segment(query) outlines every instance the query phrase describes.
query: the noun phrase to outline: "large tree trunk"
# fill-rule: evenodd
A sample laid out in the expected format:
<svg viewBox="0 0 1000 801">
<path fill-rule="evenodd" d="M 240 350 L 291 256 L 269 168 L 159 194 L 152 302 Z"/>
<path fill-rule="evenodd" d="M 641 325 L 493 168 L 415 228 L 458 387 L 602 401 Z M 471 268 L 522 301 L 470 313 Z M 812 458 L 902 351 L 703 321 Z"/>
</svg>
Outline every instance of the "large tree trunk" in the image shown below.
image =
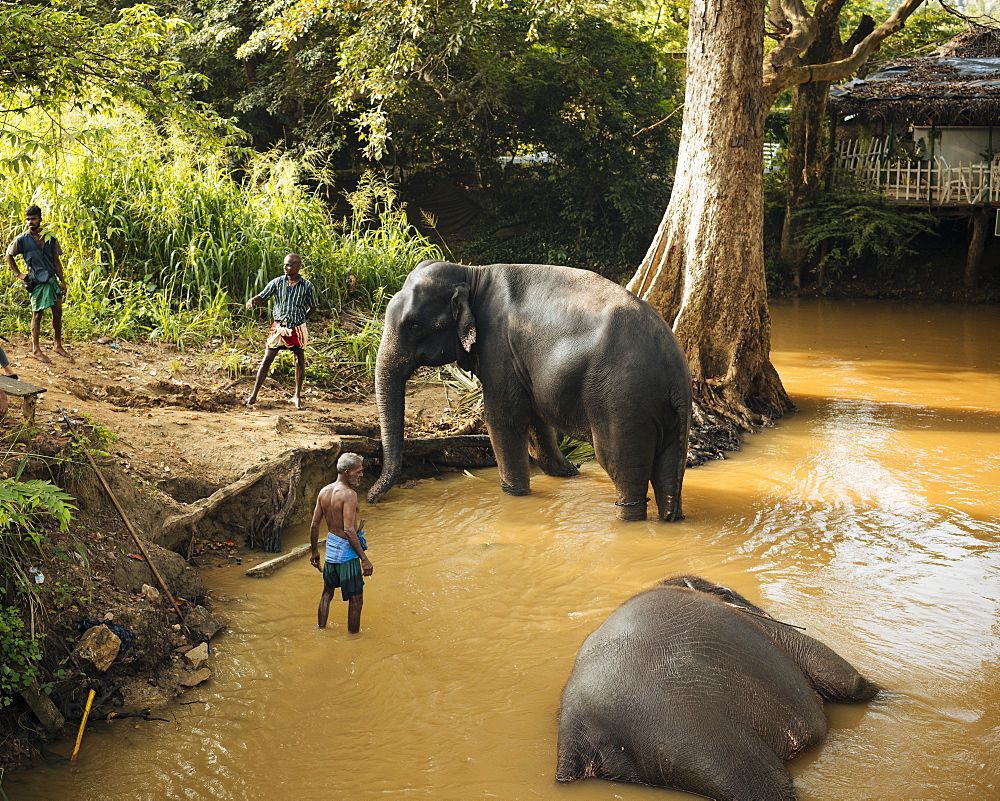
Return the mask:
<svg viewBox="0 0 1000 801">
<path fill-rule="evenodd" d="M 794 408 L 769 360 L 770 333 L 763 265 L 763 206 L 762 173 L 763 120 L 767 109 L 762 82 L 762 47 L 763 5 L 757 0 L 735 0 L 720 4 L 691 0 L 687 84 L 684 121 L 672 196 L 657 234 L 628 288 L 651 303 L 665 318 L 688 357 L 694 383 L 697 425 L 699 416 L 717 414 L 745 430 L 765 423 Z"/>
</svg>

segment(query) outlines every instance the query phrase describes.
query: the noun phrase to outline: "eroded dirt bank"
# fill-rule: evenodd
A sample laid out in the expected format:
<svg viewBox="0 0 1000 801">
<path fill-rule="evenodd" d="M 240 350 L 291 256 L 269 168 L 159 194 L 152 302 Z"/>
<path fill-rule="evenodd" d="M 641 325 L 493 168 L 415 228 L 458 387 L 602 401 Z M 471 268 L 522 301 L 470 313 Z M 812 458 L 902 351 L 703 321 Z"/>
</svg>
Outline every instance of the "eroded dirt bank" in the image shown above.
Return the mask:
<svg viewBox="0 0 1000 801">
<path fill-rule="evenodd" d="M 151 717 L 174 696 L 210 676 L 211 665 L 198 656 L 223 620 L 215 620 L 198 571 L 217 565 L 261 558 L 260 546 L 275 546 L 282 525 L 307 520 L 318 489 L 335 478 L 335 459 L 346 449 L 377 456 L 378 416 L 368 387 L 349 397 L 309 386 L 305 410 L 292 407 L 289 387 L 269 380 L 252 410 L 242 406 L 248 382 L 232 382 L 213 350 L 180 352 L 168 347 L 107 341 L 73 345 L 71 362 L 54 355 L 49 366 L 30 357 L 23 337 L 5 346 L 19 379 L 46 389 L 38 403 L 34 428 L 24 427 L 19 399 L 11 398 L 11 409 L 1 426 L 7 439 L 0 473 L 53 480 L 73 495 L 78 508 L 69 534 L 49 525 L 37 567 L 42 576 L 35 625 L 46 633 L 41 684 L 50 686 L 54 712 L 46 727 L 21 699 L 0 712 L 0 769 L 17 765 L 37 754 L 47 737 L 75 732 L 90 689 L 96 690 L 92 715 Z M 430 435 L 451 433 L 461 423 L 451 409 L 458 402 L 439 386 L 416 386 L 407 404 L 411 428 Z M 69 434 L 64 414 L 87 439 L 98 470 L 143 541 L 137 544 L 95 472 Z M 79 647 L 92 629 L 112 631 L 113 659 L 106 667 Z M 410 461 L 410 476 L 449 469 L 447 454 L 436 453 Z M 459 460 L 490 460 L 483 448 L 456 452 Z M 157 568 L 157 577 L 146 564 L 143 549 Z"/>
</svg>

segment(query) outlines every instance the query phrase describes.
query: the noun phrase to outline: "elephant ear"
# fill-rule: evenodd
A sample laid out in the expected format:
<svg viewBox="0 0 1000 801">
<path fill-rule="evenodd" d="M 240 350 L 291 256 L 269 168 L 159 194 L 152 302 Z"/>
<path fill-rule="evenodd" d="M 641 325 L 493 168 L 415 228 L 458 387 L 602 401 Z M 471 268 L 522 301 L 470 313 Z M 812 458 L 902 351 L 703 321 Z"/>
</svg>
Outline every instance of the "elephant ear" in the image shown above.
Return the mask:
<svg viewBox="0 0 1000 801">
<path fill-rule="evenodd" d="M 465 284 L 459 284 L 455 289 L 451 299 L 451 306 L 453 317 L 456 323 L 456 330 L 463 349 L 467 352 L 471 352 L 472 346 L 476 341 L 476 322 L 469 303 L 470 287 Z"/>
</svg>

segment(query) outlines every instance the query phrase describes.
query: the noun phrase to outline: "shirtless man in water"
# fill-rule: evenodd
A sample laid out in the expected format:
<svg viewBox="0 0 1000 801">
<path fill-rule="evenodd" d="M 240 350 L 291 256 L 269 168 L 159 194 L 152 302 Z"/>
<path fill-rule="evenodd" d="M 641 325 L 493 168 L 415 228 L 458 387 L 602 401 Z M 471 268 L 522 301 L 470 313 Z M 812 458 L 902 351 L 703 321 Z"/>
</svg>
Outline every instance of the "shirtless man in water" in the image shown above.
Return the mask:
<svg viewBox="0 0 1000 801">
<path fill-rule="evenodd" d="M 356 453 L 343 453 L 337 462 L 338 480 L 320 490 L 310 528 L 311 564 L 323 572 L 324 586 L 318 609 L 318 625 L 321 630 L 326 628 L 330 602 L 337 587 L 341 588 L 343 600 L 348 602 L 348 631 L 353 634 L 360 632 L 360 620 L 363 602 L 363 576 L 372 576 L 373 566 L 364 553 L 367 547 L 363 530 L 359 532 L 356 523 L 358 504 L 355 488 L 363 475 L 363 458 Z M 328 532 L 324 564 L 321 568 L 318 541 L 320 525 L 324 518 Z"/>
</svg>

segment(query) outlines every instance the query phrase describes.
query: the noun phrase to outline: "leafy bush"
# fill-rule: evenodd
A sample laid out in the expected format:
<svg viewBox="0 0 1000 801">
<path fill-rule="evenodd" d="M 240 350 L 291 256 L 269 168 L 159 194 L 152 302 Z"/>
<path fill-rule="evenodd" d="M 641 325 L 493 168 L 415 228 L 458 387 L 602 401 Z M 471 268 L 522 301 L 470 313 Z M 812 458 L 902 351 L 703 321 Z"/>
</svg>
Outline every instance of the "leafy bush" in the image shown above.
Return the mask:
<svg viewBox="0 0 1000 801">
<path fill-rule="evenodd" d="M 54 517 L 61 530 L 68 530 L 74 507 L 70 502 L 73 498 L 49 482 L 40 480 L 21 481 L 12 478 L 0 480 L 0 592 L 7 603 L 0 605 L 0 708 L 9 705 L 14 695 L 38 677 L 36 663 L 41 659 L 40 636 L 25 631 L 21 612 L 9 603 L 23 601 L 26 607 L 37 603 L 35 596 L 38 585 L 29 579 L 30 563 L 48 541 L 41 524 L 43 516 Z"/>
<path fill-rule="evenodd" d="M 24 623 L 17 609 L 0 605 L 0 708 L 8 706 L 17 692 L 29 685 L 38 677 L 39 673 L 36 663 L 41 659 L 40 638 L 24 631 Z"/>
<path fill-rule="evenodd" d="M 909 246 L 917 236 L 934 231 L 935 218 L 927 212 L 902 208 L 884 197 L 848 189 L 838 189 L 824 194 L 797 213 L 802 222 L 801 241 L 810 259 L 814 261 L 820 274 L 827 279 L 836 279 L 848 271 L 864 270 L 883 280 L 913 279 L 912 258 L 916 251 Z"/>
</svg>

